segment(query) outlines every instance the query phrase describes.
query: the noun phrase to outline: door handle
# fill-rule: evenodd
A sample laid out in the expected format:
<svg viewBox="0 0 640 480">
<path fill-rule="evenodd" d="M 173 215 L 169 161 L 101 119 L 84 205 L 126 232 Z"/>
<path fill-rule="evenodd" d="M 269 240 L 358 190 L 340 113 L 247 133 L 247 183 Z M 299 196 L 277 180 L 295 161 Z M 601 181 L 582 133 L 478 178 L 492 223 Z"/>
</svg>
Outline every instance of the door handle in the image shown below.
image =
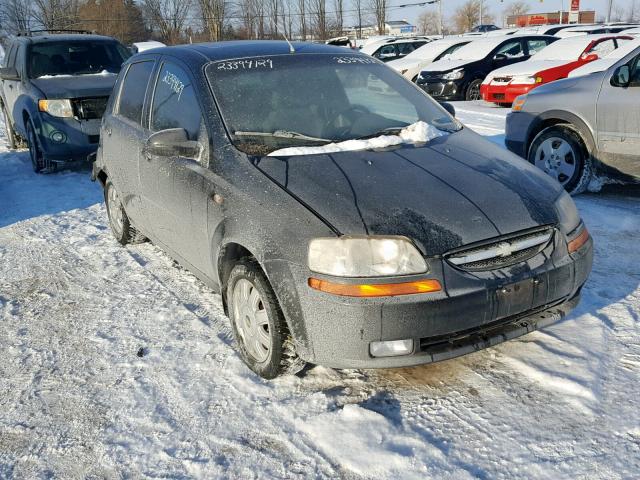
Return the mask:
<svg viewBox="0 0 640 480">
<path fill-rule="evenodd" d="M 107 136 L 111 136 L 112 135 L 112 131 L 111 127 L 106 127 L 105 130 L 105 134 L 106 132 Z"/>
</svg>

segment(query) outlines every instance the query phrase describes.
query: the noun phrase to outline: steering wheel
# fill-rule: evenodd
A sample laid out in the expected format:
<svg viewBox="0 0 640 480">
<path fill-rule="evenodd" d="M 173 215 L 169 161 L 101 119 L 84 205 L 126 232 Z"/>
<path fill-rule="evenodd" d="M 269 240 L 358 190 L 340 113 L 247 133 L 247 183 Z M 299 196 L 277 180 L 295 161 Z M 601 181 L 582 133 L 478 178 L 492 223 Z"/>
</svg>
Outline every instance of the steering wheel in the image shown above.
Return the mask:
<svg viewBox="0 0 640 480">
<path fill-rule="evenodd" d="M 356 104 L 340 111 L 330 120 L 325 123 L 323 131 L 328 131 L 332 132 L 331 137 L 346 138 L 351 131 L 357 119 L 363 115 L 368 115 L 372 113 L 368 108 L 362 105 Z"/>
</svg>

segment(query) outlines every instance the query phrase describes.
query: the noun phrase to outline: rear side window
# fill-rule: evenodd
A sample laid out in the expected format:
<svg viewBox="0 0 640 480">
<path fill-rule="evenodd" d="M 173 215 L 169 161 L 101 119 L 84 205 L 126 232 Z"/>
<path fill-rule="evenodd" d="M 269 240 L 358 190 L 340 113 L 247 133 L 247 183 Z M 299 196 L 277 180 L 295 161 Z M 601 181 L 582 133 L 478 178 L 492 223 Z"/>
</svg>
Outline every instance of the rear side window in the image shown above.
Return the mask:
<svg viewBox="0 0 640 480">
<path fill-rule="evenodd" d="M 131 64 L 128 69 L 120 91 L 117 110 L 118 114 L 138 124 L 141 124 L 143 105 L 147 87 L 154 65 L 154 61 L 146 61 Z"/>
<path fill-rule="evenodd" d="M 151 130 L 155 132 L 172 128 L 184 128 L 187 132 L 190 140 L 197 140 L 202 120 L 201 110 L 195 94 L 191 79 L 183 69 L 171 63 L 164 63 L 157 79 L 151 111 Z"/>
</svg>

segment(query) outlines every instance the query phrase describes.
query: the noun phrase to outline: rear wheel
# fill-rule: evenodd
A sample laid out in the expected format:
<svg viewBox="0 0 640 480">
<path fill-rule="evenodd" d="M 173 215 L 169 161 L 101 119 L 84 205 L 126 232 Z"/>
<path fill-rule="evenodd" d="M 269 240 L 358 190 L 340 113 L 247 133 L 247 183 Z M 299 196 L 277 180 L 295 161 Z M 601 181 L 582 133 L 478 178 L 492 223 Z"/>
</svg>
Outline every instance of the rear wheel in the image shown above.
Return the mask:
<svg viewBox="0 0 640 480">
<path fill-rule="evenodd" d="M 118 192 L 110 180 L 106 180 L 104 191 L 105 202 L 111 231 L 118 242 L 123 245 L 130 243 L 134 244 L 143 242 L 147 239 L 133 227 L 127 215 L 121 202 L 120 197 Z"/>
<path fill-rule="evenodd" d="M 18 145 L 17 136 L 13 128 L 9 118 L 8 112 L 6 111 L 6 107 L 2 104 L 0 104 L 0 108 L 2 111 L 7 139 L 7 147 L 12 150 L 16 149 Z"/>
<path fill-rule="evenodd" d="M 483 81 L 480 79 L 475 79 L 468 85 L 465 96 L 466 100 L 468 101 L 481 100 L 480 87 Z"/>
<path fill-rule="evenodd" d="M 243 259 L 233 268 L 227 283 L 226 293 L 230 317 L 239 352 L 243 360 L 252 371 L 264 378 L 271 379 L 284 374 L 295 374 L 304 367 L 305 362 L 297 356 L 285 319 L 272 288 L 259 265 L 253 259 Z"/>
<path fill-rule="evenodd" d="M 559 182 L 570 194 L 574 195 L 585 192 L 592 177 L 592 162 L 587 149 L 579 134 L 570 125 L 554 125 L 543 130 L 535 137 L 529 149 L 528 156 L 529 161 Z"/>
<path fill-rule="evenodd" d="M 55 170 L 55 164 L 52 163 L 46 160 L 39 145 L 35 128 L 31 120 L 27 118 L 26 125 L 28 146 L 32 165 L 34 172 L 39 173 L 45 171 L 51 172 Z"/>
</svg>

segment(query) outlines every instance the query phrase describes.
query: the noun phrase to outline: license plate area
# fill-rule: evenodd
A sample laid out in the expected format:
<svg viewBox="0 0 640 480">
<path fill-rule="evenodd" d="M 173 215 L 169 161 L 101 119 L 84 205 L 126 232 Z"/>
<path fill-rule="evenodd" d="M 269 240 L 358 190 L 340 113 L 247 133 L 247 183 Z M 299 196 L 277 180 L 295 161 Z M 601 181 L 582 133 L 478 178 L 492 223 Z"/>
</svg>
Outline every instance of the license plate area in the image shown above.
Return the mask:
<svg viewBox="0 0 640 480">
<path fill-rule="evenodd" d="M 497 319 L 512 316 L 530 310 L 534 307 L 534 300 L 536 289 L 540 286 L 540 281 L 535 278 L 529 278 L 524 280 L 499 287 L 496 293 L 497 303 Z"/>
</svg>

